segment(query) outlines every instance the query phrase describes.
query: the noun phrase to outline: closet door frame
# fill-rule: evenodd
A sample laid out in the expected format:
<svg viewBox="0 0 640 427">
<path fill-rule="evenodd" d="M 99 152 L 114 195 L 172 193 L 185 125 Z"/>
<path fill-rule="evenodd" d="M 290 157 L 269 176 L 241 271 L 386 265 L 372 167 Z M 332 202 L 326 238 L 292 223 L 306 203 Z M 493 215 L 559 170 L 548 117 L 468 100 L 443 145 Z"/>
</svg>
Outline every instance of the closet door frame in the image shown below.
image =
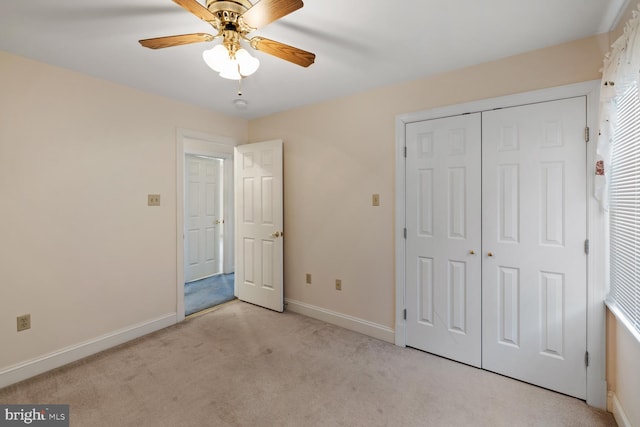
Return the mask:
<svg viewBox="0 0 640 427">
<path fill-rule="evenodd" d="M 405 295 L 406 291 L 406 280 L 405 267 L 406 257 L 404 236 L 406 224 L 405 175 L 405 127 L 408 123 L 535 103 L 585 95 L 587 99 L 587 123 L 590 130 L 590 140 L 587 144 L 587 221 L 587 236 L 590 242 L 590 251 L 587 257 L 587 348 L 589 355 L 589 365 L 587 369 L 587 404 L 602 409 L 606 409 L 607 392 L 606 379 L 606 342 L 605 338 L 606 322 L 606 312 L 604 301 L 606 296 L 605 251 L 605 216 L 598 202 L 594 197 L 594 181 L 593 176 L 595 167 L 598 125 L 599 92 L 600 80 L 592 81 L 483 100 L 400 115 L 396 116 L 396 185 L 395 258 L 396 274 L 395 345 L 406 347 Z"/>
</svg>

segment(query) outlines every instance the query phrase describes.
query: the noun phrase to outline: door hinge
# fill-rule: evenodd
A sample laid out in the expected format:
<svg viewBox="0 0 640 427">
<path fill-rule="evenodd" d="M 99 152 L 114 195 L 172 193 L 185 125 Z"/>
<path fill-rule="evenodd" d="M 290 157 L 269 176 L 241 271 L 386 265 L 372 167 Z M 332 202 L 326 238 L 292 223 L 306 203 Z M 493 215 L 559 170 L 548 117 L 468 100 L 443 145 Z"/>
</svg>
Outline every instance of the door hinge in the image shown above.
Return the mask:
<svg viewBox="0 0 640 427">
<path fill-rule="evenodd" d="M 590 129 L 589 127 L 585 127 L 585 142 L 587 142 L 587 144 L 590 140 Z"/>
<path fill-rule="evenodd" d="M 404 238 L 405 239 L 407 239 L 407 228 L 404 228 L 403 232 Z"/>
<path fill-rule="evenodd" d="M 589 365 L 589 353 L 587 350 L 585 353 L 585 366 L 588 367 Z"/>
<path fill-rule="evenodd" d="M 590 243 L 589 239 L 586 239 L 584 243 L 584 253 L 588 255 L 590 251 Z"/>
<path fill-rule="evenodd" d="M 408 147 L 404 146 L 404 151 L 403 149 L 404 155 L 405 159 L 407 156 L 407 148 Z"/>
<path fill-rule="evenodd" d="M 406 307 L 403 312 L 403 317 L 405 321 L 407 318 L 407 312 Z"/>
</svg>

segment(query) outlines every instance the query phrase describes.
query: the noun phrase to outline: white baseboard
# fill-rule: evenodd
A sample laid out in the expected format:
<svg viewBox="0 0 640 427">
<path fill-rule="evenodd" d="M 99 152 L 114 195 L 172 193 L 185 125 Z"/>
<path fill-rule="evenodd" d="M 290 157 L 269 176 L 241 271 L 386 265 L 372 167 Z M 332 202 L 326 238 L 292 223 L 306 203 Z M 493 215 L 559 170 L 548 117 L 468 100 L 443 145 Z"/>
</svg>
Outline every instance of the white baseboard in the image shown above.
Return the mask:
<svg viewBox="0 0 640 427">
<path fill-rule="evenodd" d="M 391 343 L 395 343 L 395 333 L 393 329 L 365 320 L 301 302 L 289 299 L 285 299 L 287 310 L 329 323 Z"/>
<path fill-rule="evenodd" d="M 0 371 L 0 388 L 4 387 L 76 361 L 99 352 L 129 341 L 172 325 L 176 323 L 176 313 L 170 313 L 157 318 L 124 328 L 78 344 L 70 346 L 37 358 L 11 366 Z"/>
<path fill-rule="evenodd" d="M 627 417 L 620 402 L 619 401 L 615 393 L 609 390 L 608 395 L 608 408 L 609 412 L 613 413 L 615 419 L 619 427 L 632 427 L 631 423 Z"/>
</svg>

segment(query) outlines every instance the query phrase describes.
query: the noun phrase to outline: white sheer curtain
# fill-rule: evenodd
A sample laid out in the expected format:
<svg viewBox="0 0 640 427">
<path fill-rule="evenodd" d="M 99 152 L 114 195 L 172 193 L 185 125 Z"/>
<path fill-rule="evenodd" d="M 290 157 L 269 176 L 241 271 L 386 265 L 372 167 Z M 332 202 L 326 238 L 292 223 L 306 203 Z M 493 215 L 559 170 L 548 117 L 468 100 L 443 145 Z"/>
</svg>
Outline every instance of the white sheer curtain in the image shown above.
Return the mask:
<svg viewBox="0 0 640 427">
<path fill-rule="evenodd" d="M 597 151 L 599 163 L 596 167 L 595 195 L 605 209 L 608 209 L 607 178 L 607 172 L 610 165 L 611 146 L 616 127 L 616 99 L 626 91 L 630 84 L 636 84 L 640 86 L 640 2 L 637 10 L 633 10 L 633 16 L 624 28 L 624 33 L 613 44 L 610 51 L 605 57 L 602 72 L 602 83 L 600 99 L 600 128 Z"/>
<path fill-rule="evenodd" d="M 625 27 L 623 35 L 612 45 L 612 50 L 605 56 L 601 92 L 600 119 L 600 133 L 598 143 L 598 162 L 595 180 L 596 195 L 608 213 L 609 245 L 608 249 L 609 289 L 606 305 L 640 342 L 640 116 L 640 3 Z"/>
</svg>

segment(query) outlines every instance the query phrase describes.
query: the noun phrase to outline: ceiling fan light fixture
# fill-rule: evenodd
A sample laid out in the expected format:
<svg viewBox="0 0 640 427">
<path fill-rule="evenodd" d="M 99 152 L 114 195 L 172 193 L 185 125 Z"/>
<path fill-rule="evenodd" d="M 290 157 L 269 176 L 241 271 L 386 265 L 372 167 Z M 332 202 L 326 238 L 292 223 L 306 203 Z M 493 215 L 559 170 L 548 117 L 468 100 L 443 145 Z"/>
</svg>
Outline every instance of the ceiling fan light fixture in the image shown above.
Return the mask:
<svg viewBox="0 0 640 427">
<path fill-rule="evenodd" d="M 214 35 L 202 32 L 138 40 L 141 45 L 150 49 L 159 49 L 202 42 L 210 42 L 221 37 L 223 43 L 203 52 L 203 60 L 214 70 L 227 78 L 240 79 L 254 73 L 259 68 L 259 61 L 241 48 L 241 41 L 246 42 L 254 49 L 306 68 L 315 62 L 315 54 L 272 40 L 259 36 L 249 37 L 249 33 L 257 30 L 303 7 L 303 0 L 206 0 L 206 7 L 202 5 L 202 0 L 172 0 L 177 4 L 200 19 L 210 24 L 215 31 Z M 229 63 L 237 59 L 239 72 L 227 71 Z"/>
<path fill-rule="evenodd" d="M 235 53 L 235 58 L 233 58 L 228 49 L 224 44 L 218 44 L 214 48 L 203 51 L 203 59 L 207 65 L 215 71 L 219 73 L 221 77 L 233 80 L 237 80 L 255 73 L 259 67 L 259 60 L 249 54 L 249 52 L 240 47 Z"/>
</svg>

